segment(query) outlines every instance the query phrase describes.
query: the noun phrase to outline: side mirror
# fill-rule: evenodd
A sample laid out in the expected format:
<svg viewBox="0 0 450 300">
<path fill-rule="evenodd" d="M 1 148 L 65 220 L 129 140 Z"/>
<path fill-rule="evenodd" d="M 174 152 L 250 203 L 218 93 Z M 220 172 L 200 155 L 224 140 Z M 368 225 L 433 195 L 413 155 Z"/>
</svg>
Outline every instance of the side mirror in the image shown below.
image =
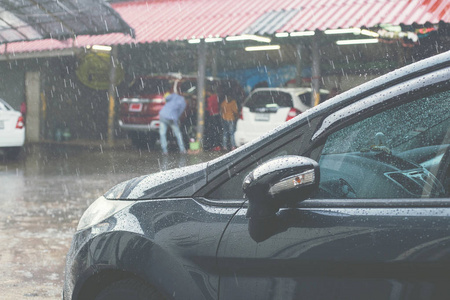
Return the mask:
<svg viewBox="0 0 450 300">
<path fill-rule="evenodd" d="M 264 163 L 256 168 L 245 177 L 243 184 L 243 190 L 246 196 L 249 200 L 249 207 L 247 213 L 247 218 L 265 218 L 274 216 L 278 211 L 282 205 L 302 201 L 308 198 L 313 191 L 315 191 L 319 183 L 320 175 L 318 163 L 311 159 L 306 157 L 288 155 L 275 158 Z"/>
</svg>

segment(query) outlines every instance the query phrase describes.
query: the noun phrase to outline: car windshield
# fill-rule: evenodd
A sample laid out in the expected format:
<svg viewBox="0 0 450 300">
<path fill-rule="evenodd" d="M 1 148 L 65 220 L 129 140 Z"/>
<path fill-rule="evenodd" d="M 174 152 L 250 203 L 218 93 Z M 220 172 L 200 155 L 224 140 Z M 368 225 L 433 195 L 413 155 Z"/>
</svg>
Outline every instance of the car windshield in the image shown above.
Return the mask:
<svg viewBox="0 0 450 300">
<path fill-rule="evenodd" d="M 302 94 L 298 94 L 297 96 L 304 105 L 310 106 L 311 104 L 311 93 L 300 93 Z"/>
<path fill-rule="evenodd" d="M 250 99 L 243 105 L 251 109 L 267 107 L 275 106 L 280 107 L 293 107 L 292 96 L 288 93 L 277 91 L 258 91 L 253 94 Z"/>
<path fill-rule="evenodd" d="M 7 103 L 0 99 L 0 110 L 4 110 L 4 111 L 8 110 L 12 110 L 12 109 Z"/>
<path fill-rule="evenodd" d="M 135 96 L 139 95 L 154 94 L 164 94 L 170 90 L 171 85 L 169 79 L 162 79 L 142 78 L 137 78 L 132 84 L 129 89 L 129 94 Z"/>
<path fill-rule="evenodd" d="M 186 80 L 188 81 L 184 81 L 180 82 L 178 88 L 180 93 L 184 94 L 184 93 L 193 95 L 193 94 L 197 93 L 197 84 L 196 80 Z"/>
</svg>

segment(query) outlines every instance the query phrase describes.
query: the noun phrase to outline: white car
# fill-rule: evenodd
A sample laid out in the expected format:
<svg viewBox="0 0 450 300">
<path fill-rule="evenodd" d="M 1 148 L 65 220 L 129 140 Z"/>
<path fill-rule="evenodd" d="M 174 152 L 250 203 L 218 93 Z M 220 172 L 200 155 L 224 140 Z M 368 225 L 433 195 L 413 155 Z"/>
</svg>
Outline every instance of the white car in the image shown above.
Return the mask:
<svg viewBox="0 0 450 300">
<path fill-rule="evenodd" d="M 311 88 L 302 87 L 296 88 L 258 88 L 251 92 L 249 96 L 244 100 L 240 118 L 237 122 L 235 136 L 236 145 L 240 146 L 266 133 L 281 124 L 291 119 L 310 108 L 311 98 Z M 329 91 L 320 89 L 320 95 L 322 101 L 328 97 Z"/>
<path fill-rule="evenodd" d="M 9 158 L 15 158 L 20 154 L 21 148 L 24 144 L 25 138 L 25 128 L 24 121 L 23 117 L 21 113 L 15 110 L 7 103 L 4 100 L 0 99 L 0 150 Z"/>
</svg>

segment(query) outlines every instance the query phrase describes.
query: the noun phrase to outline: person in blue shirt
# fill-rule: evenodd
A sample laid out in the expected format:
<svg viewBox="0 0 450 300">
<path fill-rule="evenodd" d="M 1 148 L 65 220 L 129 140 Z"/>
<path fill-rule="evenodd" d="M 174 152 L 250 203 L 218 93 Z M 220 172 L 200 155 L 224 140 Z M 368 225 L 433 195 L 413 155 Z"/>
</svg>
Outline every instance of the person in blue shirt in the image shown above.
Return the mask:
<svg viewBox="0 0 450 300">
<path fill-rule="evenodd" d="M 162 152 L 165 156 L 168 152 L 167 145 L 167 136 L 166 138 L 167 129 L 169 125 L 176 139 L 180 152 L 184 154 L 186 151 L 181 133 L 178 122 L 181 115 L 184 111 L 186 107 L 186 102 L 183 96 L 179 95 L 173 92 L 166 97 L 166 103 L 160 111 L 159 113 L 160 125 L 159 130 Z"/>
</svg>

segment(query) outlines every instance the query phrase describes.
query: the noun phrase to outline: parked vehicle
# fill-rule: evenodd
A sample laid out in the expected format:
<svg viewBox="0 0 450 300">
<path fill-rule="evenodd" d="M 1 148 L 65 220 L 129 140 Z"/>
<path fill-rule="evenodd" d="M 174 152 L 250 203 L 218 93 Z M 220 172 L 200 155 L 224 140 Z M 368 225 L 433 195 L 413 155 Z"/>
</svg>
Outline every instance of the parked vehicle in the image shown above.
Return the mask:
<svg viewBox="0 0 450 300">
<path fill-rule="evenodd" d="M 270 130 L 304 112 L 311 107 L 311 88 L 304 87 L 294 88 L 289 87 L 287 88 L 257 88 L 247 97 L 243 104 L 240 118 L 237 122 L 236 126 L 235 139 L 237 146 L 240 146 L 251 141 L 256 138 L 270 131 Z M 320 89 L 320 95 L 321 99 L 326 99 L 330 91 Z"/>
<path fill-rule="evenodd" d="M 24 144 L 25 138 L 25 129 L 24 120 L 22 114 L 18 111 L 14 110 L 6 101 L 0 99 L 0 151 L 3 151 L 5 156 L 9 158 L 15 158 L 19 155 Z"/>
<path fill-rule="evenodd" d="M 128 132 L 133 144 L 139 147 L 146 145 L 153 146 L 156 140 L 159 136 L 159 112 L 165 104 L 165 94 L 174 91 L 185 96 L 187 103 L 186 109 L 180 119 L 182 123 L 181 128 L 184 134 L 187 130 L 185 121 L 193 116 L 193 108 L 192 98 L 196 85 L 196 79 L 192 77 L 186 77 L 176 74 L 166 75 L 138 77 L 130 84 L 126 97 L 120 99 L 119 122 L 119 126 L 124 130 Z"/>
<path fill-rule="evenodd" d="M 135 178 L 117 185 L 95 201 L 82 216 L 67 257 L 64 299 L 139 299 L 136 294 L 145 295 L 150 299 L 341 299 L 444 299 L 450 298 L 450 173 L 450 51 L 402 68 L 339 95 L 284 123 L 266 135 L 210 162 Z"/>
<path fill-rule="evenodd" d="M 185 97 L 187 104 L 186 108 L 180 119 L 180 128 L 186 139 L 190 136 L 194 136 L 195 134 L 197 103 L 197 81 L 196 77 L 178 74 L 137 77 L 130 85 L 127 95 L 120 100 L 119 121 L 120 128 L 128 132 L 133 144 L 139 147 L 144 146 L 152 147 L 159 137 L 159 112 L 165 104 L 165 94 L 173 90 Z M 221 93 L 230 89 L 243 95 L 243 90 L 237 81 L 228 79 L 221 79 L 207 78 L 206 83 L 206 88 L 216 85 L 217 89 Z"/>
</svg>

